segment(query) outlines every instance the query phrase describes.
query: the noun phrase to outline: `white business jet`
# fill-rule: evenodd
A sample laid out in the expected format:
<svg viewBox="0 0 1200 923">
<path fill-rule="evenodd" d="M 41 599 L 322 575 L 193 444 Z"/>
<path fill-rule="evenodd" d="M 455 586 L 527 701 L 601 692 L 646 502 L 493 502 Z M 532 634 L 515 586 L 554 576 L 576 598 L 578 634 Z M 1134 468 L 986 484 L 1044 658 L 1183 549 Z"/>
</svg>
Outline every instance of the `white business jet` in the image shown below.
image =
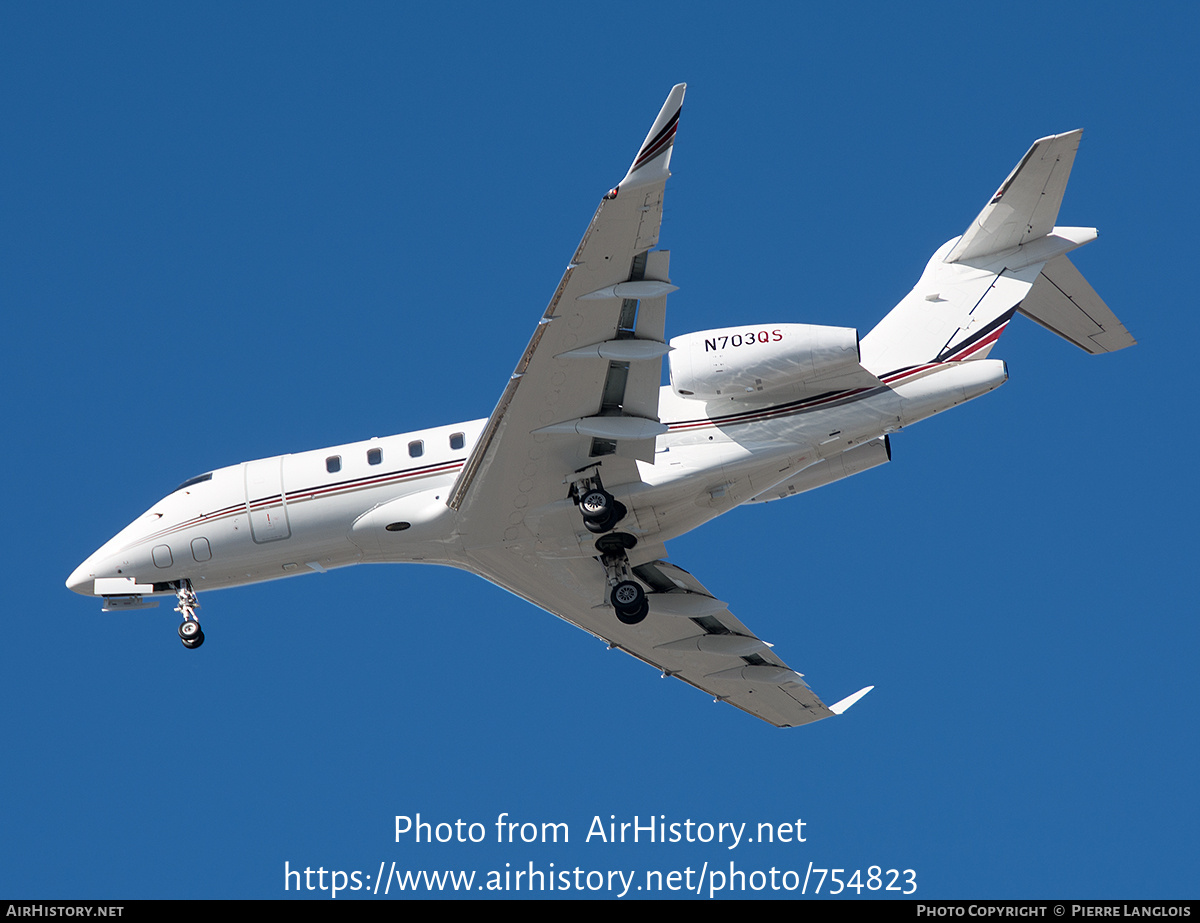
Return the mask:
<svg viewBox="0 0 1200 923">
<path fill-rule="evenodd" d="M 433 562 L 472 571 L 668 674 L 777 726 L 797 726 L 845 712 L 870 686 L 827 707 L 783 660 L 690 573 L 666 561 L 664 543 L 741 504 L 784 499 L 889 461 L 889 433 L 994 390 L 1007 379 L 1004 362 L 986 358 L 1015 312 L 1025 315 L 1091 353 L 1119 350 L 1135 342 L 1065 255 L 1096 237 L 1095 229 L 1054 226 L 1081 135 L 1079 130 L 1038 140 L 963 234 L 936 250 L 915 288 L 861 342 L 856 329 L 787 323 L 745 324 L 664 339 L 669 251 L 657 250 L 665 186 L 685 87 L 674 86 L 625 177 L 602 200 L 490 418 L 230 466 L 189 479 L 88 557 L 66 581 L 73 592 L 103 597 L 105 612 L 158 605 L 155 597 L 176 596 L 180 638 L 188 649 L 203 644 L 196 593 L 367 562 Z M 662 357 L 668 356 L 670 385 L 660 388 Z"/>
</svg>

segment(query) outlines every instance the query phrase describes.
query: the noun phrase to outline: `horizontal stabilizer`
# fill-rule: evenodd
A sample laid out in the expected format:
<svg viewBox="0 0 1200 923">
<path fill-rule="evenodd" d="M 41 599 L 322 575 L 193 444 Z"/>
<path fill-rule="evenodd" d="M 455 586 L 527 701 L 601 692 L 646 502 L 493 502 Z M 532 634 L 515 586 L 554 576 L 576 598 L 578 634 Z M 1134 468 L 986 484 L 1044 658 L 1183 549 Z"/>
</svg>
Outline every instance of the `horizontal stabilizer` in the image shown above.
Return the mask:
<svg viewBox="0 0 1200 923">
<path fill-rule="evenodd" d="M 873 690 L 874 686 L 868 686 L 830 706 L 829 710 L 835 714 L 841 715 L 868 693 Z"/>
<path fill-rule="evenodd" d="M 946 262 L 953 263 L 984 258 L 1035 240 L 1053 231 L 1082 133 L 1080 129 L 1070 132 L 1038 139 L 947 256 Z"/>
<path fill-rule="evenodd" d="M 1066 256 L 1062 255 L 1046 263 L 1030 291 L 1017 308 L 1020 312 L 1044 327 L 1092 354 L 1116 351 L 1132 345 L 1136 342 L 1097 293 Z"/>
</svg>

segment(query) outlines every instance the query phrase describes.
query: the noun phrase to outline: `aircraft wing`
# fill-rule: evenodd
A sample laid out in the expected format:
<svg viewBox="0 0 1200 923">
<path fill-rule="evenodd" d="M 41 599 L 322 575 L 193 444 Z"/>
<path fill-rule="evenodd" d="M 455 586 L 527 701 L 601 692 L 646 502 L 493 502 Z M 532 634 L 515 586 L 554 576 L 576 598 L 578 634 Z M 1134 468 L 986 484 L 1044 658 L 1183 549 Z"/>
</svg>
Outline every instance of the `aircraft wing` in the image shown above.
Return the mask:
<svg viewBox="0 0 1200 923">
<path fill-rule="evenodd" d="M 757 637 L 692 575 L 667 561 L 654 560 L 632 568 L 640 580 L 649 587 L 650 616 L 636 626 L 620 623 L 607 603 L 607 586 L 602 569 L 591 559 L 556 560 L 552 569 L 527 566 L 513 555 L 485 554 L 480 570 L 487 578 L 657 669 L 776 726 L 794 727 L 842 713 L 874 687 L 866 688 L 827 707 L 797 673 L 772 652 L 770 645 Z"/>
<path fill-rule="evenodd" d="M 840 713 L 864 692 L 828 707 L 760 640 L 688 573 L 666 562 L 653 511 L 628 509 L 620 530 L 637 538 L 623 563 L 649 591 L 649 615 L 636 625 L 621 623 L 610 603 L 610 578 L 569 492 L 582 470 L 599 476 L 605 489 L 620 497 L 641 485 L 638 462 L 653 462 L 655 438 L 668 430 L 658 417 L 667 294 L 676 288 L 669 283 L 667 251 L 656 251 L 672 145 L 685 90 L 683 83 L 673 88 L 622 182 L 603 198 L 446 504 L 457 511 L 457 536 L 471 570 L 656 668 L 778 726 L 797 726 Z"/>
<path fill-rule="evenodd" d="M 459 512 L 460 531 L 468 548 L 527 536 L 519 510 L 541 506 L 567 496 L 567 476 L 581 468 L 599 463 L 606 487 L 639 481 L 636 460 L 652 461 L 655 437 L 668 429 L 657 419 L 662 357 L 669 350 L 664 341 L 666 295 L 676 288 L 668 283 L 668 251 L 648 252 L 658 241 L 664 191 L 685 85 L 674 86 L 622 182 L 603 198 L 447 502 Z"/>
</svg>

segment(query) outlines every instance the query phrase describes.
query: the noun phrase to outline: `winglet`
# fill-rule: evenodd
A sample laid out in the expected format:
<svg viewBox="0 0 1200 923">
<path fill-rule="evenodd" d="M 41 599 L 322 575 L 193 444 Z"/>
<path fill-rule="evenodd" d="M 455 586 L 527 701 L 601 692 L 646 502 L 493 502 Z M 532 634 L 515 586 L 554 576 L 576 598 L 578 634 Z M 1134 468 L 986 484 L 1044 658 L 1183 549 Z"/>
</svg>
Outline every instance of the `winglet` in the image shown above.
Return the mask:
<svg viewBox="0 0 1200 923">
<path fill-rule="evenodd" d="M 680 83 L 673 87 L 628 171 L 618 188 L 634 186 L 666 179 L 669 175 L 669 166 L 671 150 L 687 84 Z"/>
<path fill-rule="evenodd" d="M 875 687 L 873 686 L 868 686 L 830 706 L 829 710 L 837 715 L 841 715 Z"/>
</svg>

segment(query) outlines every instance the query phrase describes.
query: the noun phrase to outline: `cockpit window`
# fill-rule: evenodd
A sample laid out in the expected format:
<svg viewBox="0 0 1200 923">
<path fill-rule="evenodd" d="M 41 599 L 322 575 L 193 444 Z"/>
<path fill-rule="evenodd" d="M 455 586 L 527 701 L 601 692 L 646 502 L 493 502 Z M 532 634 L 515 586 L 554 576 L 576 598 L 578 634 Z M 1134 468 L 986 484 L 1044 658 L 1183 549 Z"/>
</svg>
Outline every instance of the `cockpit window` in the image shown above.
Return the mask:
<svg viewBox="0 0 1200 923">
<path fill-rule="evenodd" d="M 175 489 L 178 491 L 187 488 L 199 483 L 207 481 L 212 479 L 214 473 L 210 472 L 192 478 L 184 482 Z"/>
</svg>

